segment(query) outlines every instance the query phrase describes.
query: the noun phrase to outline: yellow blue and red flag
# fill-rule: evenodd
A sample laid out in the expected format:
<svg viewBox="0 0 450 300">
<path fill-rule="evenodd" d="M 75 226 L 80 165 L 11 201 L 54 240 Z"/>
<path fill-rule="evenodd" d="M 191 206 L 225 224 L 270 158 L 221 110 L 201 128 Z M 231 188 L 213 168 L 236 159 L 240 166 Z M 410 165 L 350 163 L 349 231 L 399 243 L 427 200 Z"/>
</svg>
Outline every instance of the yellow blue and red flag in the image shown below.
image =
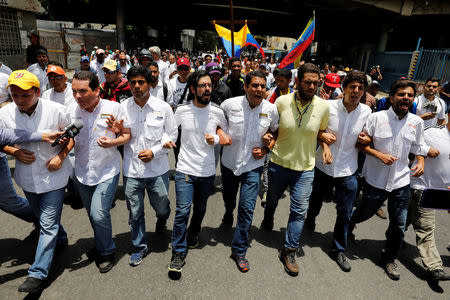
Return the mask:
<svg viewBox="0 0 450 300">
<path fill-rule="evenodd" d="M 314 39 L 315 29 L 315 17 L 313 16 L 309 21 L 306 26 L 304 30 L 289 52 L 283 60 L 279 65 L 278 68 L 286 68 L 291 69 L 298 68 L 303 52 L 306 50 Z"/>
<path fill-rule="evenodd" d="M 241 53 L 243 47 L 248 46 L 246 45 L 251 45 L 257 48 L 261 53 L 264 59 L 265 55 L 263 49 L 259 45 L 255 39 L 251 34 L 246 23 L 238 32 L 234 32 L 234 55 L 232 54 L 231 39 L 231 31 L 223 26 L 218 25 L 214 23 L 217 32 L 222 42 L 227 53 L 230 57 L 234 56 L 239 57 Z"/>
</svg>

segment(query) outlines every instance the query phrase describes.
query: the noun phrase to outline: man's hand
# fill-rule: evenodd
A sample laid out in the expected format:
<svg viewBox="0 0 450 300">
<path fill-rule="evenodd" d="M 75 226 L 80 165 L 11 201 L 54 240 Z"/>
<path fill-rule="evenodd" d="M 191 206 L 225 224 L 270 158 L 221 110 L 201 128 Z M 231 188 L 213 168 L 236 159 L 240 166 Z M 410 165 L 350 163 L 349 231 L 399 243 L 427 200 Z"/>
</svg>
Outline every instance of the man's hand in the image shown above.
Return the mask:
<svg viewBox="0 0 450 300">
<path fill-rule="evenodd" d="M 214 136 L 209 134 L 205 134 L 205 139 L 208 145 L 214 145 Z"/>
<path fill-rule="evenodd" d="M 318 137 L 318 138 L 324 142 L 329 145 L 332 145 L 336 140 L 336 136 L 334 134 L 330 133 L 323 132 L 319 132 Z"/>
<path fill-rule="evenodd" d="M 424 172 L 424 168 L 425 160 L 423 156 L 418 156 L 420 155 L 416 156 L 417 164 L 412 168 L 410 170 L 415 172 L 411 175 L 414 177 L 420 177 Z"/>
<path fill-rule="evenodd" d="M 432 112 L 428 112 L 419 116 L 424 120 L 427 120 L 435 118 L 436 114 L 430 113 Z"/>
<path fill-rule="evenodd" d="M 171 141 L 166 142 L 163 146 L 165 148 L 169 149 L 176 148 L 176 146 L 175 142 Z"/>
<path fill-rule="evenodd" d="M 325 147 L 327 148 L 324 148 L 322 156 L 323 161 L 323 165 L 330 164 L 332 164 L 333 160 L 333 156 L 332 155 L 329 147 Z"/>
<path fill-rule="evenodd" d="M 151 161 L 152 160 L 154 156 L 152 150 L 150 149 L 146 149 L 141 151 L 138 153 L 138 158 L 142 160 L 142 161 L 146 163 Z"/>
<path fill-rule="evenodd" d="M 100 137 L 97 141 L 98 145 L 103 148 L 109 148 L 115 146 L 114 140 L 111 139 L 107 137 Z"/>
<path fill-rule="evenodd" d="M 116 120 L 111 114 L 111 116 L 107 118 L 106 122 L 108 126 L 111 131 L 117 134 L 122 132 L 124 120 Z"/>
<path fill-rule="evenodd" d="M 64 131 L 58 131 L 56 132 L 46 133 L 42 133 L 42 140 L 43 142 L 52 143 L 59 137 L 64 134 Z M 65 144 L 68 140 L 68 138 L 64 138 L 59 141 L 60 146 L 61 145 Z"/>
<path fill-rule="evenodd" d="M 378 158 L 386 165 L 391 165 L 396 161 L 399 159 L 391 155 L 387 154 L 381 154 Z"/>
<path fill-rule="evenodd" d="M 21 162 L 25 164 L 29 164 L 33 163 L 36 159 L 34 155 L 33 156 L 34 152 L 32 151 L 31 151 L 24 149 L 18 149 L 18 150 L 14 152 L 14 157 Z"/>
<path fill-rule="evenodd" d="M 322 89 L 321 87 L 320 93 L 319 93 L 321 98 L 325 100 L 326 100 L 330 99 L 331 95 L 331 90 L 328 94 L 323 87 Z"/>
<path fill-rule="evenodd" d="M 253 158 L 257 160 L 262 158 L 267 154 L 265 149 L 263 148 L 256 147 L 252 149 L 252 152 Z"/>
<path fill-rule="evenodd" d="M 61 156 L 57 155 L 52 158 L 46 163 L 46 166 L 49 171 L 56 171 L 60 169 L 62 167 L 63 161 L 60 157 Z"/>
<path fill-rule="evenodd" d="M 433 158 L 437 157 L 440 153 L 438 149 L 430 147 L 429 151 L 428 151 L 427 155 L 429 158 Z"/>
<path fill-rule="evenodd" d="M 364 132 L 360 132 L 362 133 L 359 133 L 358 137 L 357 142 L 363 145 L 367 145 L 371 143 L 372 140 L 371 137 Z"/>
<path fill-rule="evenodd" d="M 274 138 L 272 134 L 272 133 L 269 132 L 267 133 L 262 137 L 262 141 L 265 146 L 269 147 Z"/>
</svg>

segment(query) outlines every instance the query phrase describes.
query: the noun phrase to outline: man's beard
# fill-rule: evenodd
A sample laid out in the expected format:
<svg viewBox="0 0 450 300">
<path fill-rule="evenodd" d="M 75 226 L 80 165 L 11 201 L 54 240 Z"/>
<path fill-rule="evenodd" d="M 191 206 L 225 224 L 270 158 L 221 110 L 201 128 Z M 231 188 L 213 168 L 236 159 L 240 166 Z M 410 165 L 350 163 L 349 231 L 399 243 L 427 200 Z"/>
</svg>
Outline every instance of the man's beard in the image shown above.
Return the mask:
<svg viewBox="0 0 450 300">
<path fill-rule="evenodd" d="M 198 102 L 199 103 L 203 105 L 208 105 L 210 101 L 210 99 L 209 97 L 206 101 L 203 97 L 204 94 L 200 95 L 196 94 L 196 98 Z"/>
<path fill-rule="evenodd" d="M 311 101 L 313 99 L 314 95 L 314 92 L 311 96 L 307 96 L 302 89 L 298 89 L 299 95 L 301 100 L 306 101 Z"/>
<path fill-rule="evenodd" d="M 150 81 L 151 83 L 155 83 L 158 79 L 158 77 L 152 76 L 150 76 Z"/>
</svg>

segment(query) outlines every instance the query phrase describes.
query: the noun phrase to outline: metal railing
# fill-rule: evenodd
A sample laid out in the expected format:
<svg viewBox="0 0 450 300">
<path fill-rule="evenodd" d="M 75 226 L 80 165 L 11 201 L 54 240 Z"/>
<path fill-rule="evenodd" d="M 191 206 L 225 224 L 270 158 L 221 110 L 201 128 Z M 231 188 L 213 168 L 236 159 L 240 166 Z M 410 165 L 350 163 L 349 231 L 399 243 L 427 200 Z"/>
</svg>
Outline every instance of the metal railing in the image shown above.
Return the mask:
<svg viewBox="0 0 450 300">
<path fill-rule="evenodd" d="M 425 50 L 421 49 L 419 52 L 419 57 L 417 62 L 417 66 L 412 79 L 415 81 L 424 81 L 428 78 L 433 77 L 437 77 L 443 82 L 450 80 L 450 50 Z"/>
</svg>

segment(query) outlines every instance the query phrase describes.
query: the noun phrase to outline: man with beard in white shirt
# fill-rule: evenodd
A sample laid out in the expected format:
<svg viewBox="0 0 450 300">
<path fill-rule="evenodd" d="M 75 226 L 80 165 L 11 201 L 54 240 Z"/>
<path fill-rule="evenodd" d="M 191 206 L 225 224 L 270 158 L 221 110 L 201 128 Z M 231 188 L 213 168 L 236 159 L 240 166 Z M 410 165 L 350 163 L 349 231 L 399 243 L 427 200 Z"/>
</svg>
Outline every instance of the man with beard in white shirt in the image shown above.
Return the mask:
<svg viewBox="0 0 450 300">
<path fill-rule="evenodd" d="M 36 293 L 42 290 L 48 276 L 54 253 L 56 247 L 68 245 L 67 235 L 60 223 L 65 190 L 71 170 L 70 163 L 65 159 L 73 146 L 73 140 L 69 139 L 63 146 L 53 147 L 47 143 L 22 143 L 18 148 L 9 146 L 5 147 L 5 152 L 16 157 L 16 166 L 14 177 L 17 184 L 23 189 L 36 217 L 39 219 L 40 231 L 34 262 L 28 271 L 28 276 L 23 284 L 19 286 L 19 292 L 27 292 Z M 65 107 L 59 104 L 46 100 L 39 99 L 40 92 L 38 78 L 33 74 L 25 70 L 18 70 L 10 74 L 9 82 L 10 95 L 14 102 L 7 105 L 0 110 L 0 127 L 43 132 L 61 131 L 65 126 L 69 125 L 70 119 Z"/>
<path fill-rule="evenodd" d="M 134 249 L 129 259 L 129 265 L 134 266 L 139 265 L 147 254 L 148 250 L 146 238 L 144 207 L 144 198 L 146 189 L 151 204 L 157 215 L 156 232 L 160 234 L 164 233 L 167 220 L 170 214 L 170 202 L 168 197 L 169 185 L 169 169 L 168 150 L 162 146 L 167 142 L 177 140 L 178 130 L 171 107 L 161 99 L 151 96 L 149 92 L 150 82 L 150 74 L 148 68 L 141 66 L 135 66 L 128 71 L 127 76 L 133 96 L 124 101 L 121 105 L 124 109 L 132 131 L 132 140 L 124 146 L 123 174 L 125 194 L 130 215 L 129 220 L 132 242 Z"/>
<path fill-rule="evenodd" d="M 367 119 L 364 133 L 372 139 L 373 148 L 368 145 L 362 148 L 367 154 L 363 169 L 365 181 L 361 203 L 352 214 L 349 235 L 351 235 L 356 224 L 366 221 L 374 215 L 387 198 L 388 202 L 389 224 L 386 234 L 386 244 L 382 253 L 384 270 L 390 279 L 399 281 L 400 275 L 395 260 L 399 254 L 404 237 L 410 194 L 410 176 L 417 177 L 423 175 L 424 165 L 424 156 L 428 155 L 424 149 L 424 124 L 422 119 L 408 111 L 413 102 L 416 91 L 414 82 L 406 80 L 398 80 L 393 82 L 389 93 L 392 104 L 390 109 L 371 114 Z M 416 154 L 417 164 L 410 169 L 408 156 L 410 152 Z"/>
<path fill-rule="evenodd" d="M 305 228 L 314 231 L 316 218 L 319 214 L 324 196 L 332 194 L 333 186 L 336 190 L 336 207 L 337 215 L 334 228 L 332 246 L 329 252 L 330 257 L 335 260 L 341 269 L 348 273 L 351 269 L 350 263 L 344 252 L 347 246 L 347 235 L 354 202 L 357 194 L 358 186 L 356 175 L 358 164 L 358 149 L 355 147 L 367 119 L 371 113 L 370 108 L 359 101 L 367 89 L 367 80 L 364 73 L 357 71 L 351 71 L 343 81 L 344 99 L 329 100 L 330 112 L 326 133 L 334 135 L 329 146 L 324 142 L 319 142 L 320 146 L 317 150 L 315 173 L 308 211 L 305 221 Z"/>
<path fill-rule="evenodd" d="M 118 183 L 120 171 L 120 155 L 117 147 L 128 142 L 131 137 L 130 130 L 123 107 L 118 103 L 100 98 L 100 88 L 97 76 L 90 71 L 80 71 L 74 75 L 72 83 L 73 94 L 77 104 L 70 106 L 69 110 L 73 122 L 79 120 L 85 125 L 75 139 L 74 153 L 75 157 L 75 183 L 88 214 L 94 233 L 95 247 L 88 255 L 91 259 L 95 259 L 100 273 L 107 273 L 113 266 L 116 247 L 112 237 L 112 228 L 110 212 Z M 123 127 L 113 132 L 108 127 L 108 120 L 113 118 L 123 122 Z"/>
<path fill-rule="evenodd" d="M 417 103 L 417 107 L 416 114 L 424 120 L 424 124 L 425 128 L 432 127 L 436 125 L 441 125 L 445 124 L 445 103 L 442 99 L 437 96 L 438 95 L 440 80 L 437 78 L 428 78 L 425 83 L 424 89 L 424 93 L 413 100 Z"/>
<path fill-rule="evenodd" d="M 44 49 L 39 49 L 36 51 L 36 55 L 37 63 L 31 65 L 26 69 L 30 72 L 37 76 L 39 80 L 41 93 L 45 92 L 49 87 L 49 83 L 47 77 L 47 68 L 48 62 L 49 60 L 47 51 Z"/>
<path fill-rule="evenodd" d="M 75 98 L 74 100 L 71 84 L 67 82 L 66 74 L 64 70 L 61 66 L 55 65 L 49 65 L 47 69 L 47 76 L 48 80 L 53 88 L 50 89 L 44 92 L 41 99 L 45 99 L 59 103 L 67 107 L 70 105 L 75 103 Z"/>
<path fill-rule="evenodd" d="M 159 47 L 155 46 L 149 48 L 149 50 L 152 56 L 154 61 L 158 64 L 159 74 L 159 80 L 167 84 L 169 81 L 169 75 L 168 66 L 164 61 L 160 59 L 161 57 L 161 51 Z"/>
<path fill-rule="evenodd" d="M 223 220 L 223 225 L 231 227 L 233 222 L 233 212 L 236 205 L 236 197 L 239 189 L 240 193 L 238 208 L 236 228 L 233 236 L 231 258 L 235 261 L 238 268 L 241 272 L 247 272 L 250 268 L 246 255 L 249 244 L 249 233 L 259 189 L 261 175 L 263 168 L 265 155 L 270 152 L 269 148 L 263 145 L 262 138 L 269 130 L 275 132 L 278 128 L 278 112 L 276 106 L 264 99 L 266 91 L 266 78 L 264 73 L 260 71 L 252 71 L 246 75 L 244 88 L 246 92 L 246 96 L 239 96 L 225 100 L 221 105 L 228 119 L 229 133 L 233 143 L 223 148 L 221 168 L 223 187 L 223 197 L 226 210 Z"/>
<path fill-rule="evenodd" d="M 96 52 L 96 59 L 92 60 L 90 63 L 90 67 L 97 72 L 97 75 L 99 79 L 99 83 L 102 84 L 106 81 L 105 75 L 103 70 L 104 64 L 105 62 L 109 60 L 110 59 L 106 57 L 105 50 L 101 49 L 97 49 Z"/>
<path fill-rule="evenodd" d="M 443 263 L 437 248 L 434 235 L 436 222 L 435 221 L 435 210 L 420 207 L 420 202 L 424 188 L 450 188 L 450 121 L 446 126 L 438 125 L 425 130 L 424 135 L 426 144 L 430 147 L 425 165 L 424 174 L 419 177 L 411 177 L 411 196 L 409 208 L 407 226 L 412 223 L 416 236 L 416 244 L 424 266 L 435 281 L 439 281 L 450 280 L 450 275 L 443 270 Z"/>
<path fill-rule="evenodd" d="M 175 174 L 176 196 L 176 210 L 172 234 L 172 256 L 168 271 L 181 273 L 189 247 L 196 248 L 199 244 L 198 234 L 201 229 L 201 224 L 206 211 L 207 200 L 213 188 L 215 175 L 214 144 L 231 144 L 229 138 L 221 140 L 216 133 L 218 126 L 226 132 L 227 122 L 223 110 L 218 106 L 210 102 L 212 82 L 209 74 L 204 71 L 199 71 L 190 75 L 189 82 L 190 95 L 188 99 L 193 99 L 186 105 L 178 106 L 175 115 L 176 124 L 181 127 L 181 147 Z M 189 228 L 187 228 L 192 203 L 194 209 Z M 174 144 L 173 140 L 170 145 Z"/>
</svg>

